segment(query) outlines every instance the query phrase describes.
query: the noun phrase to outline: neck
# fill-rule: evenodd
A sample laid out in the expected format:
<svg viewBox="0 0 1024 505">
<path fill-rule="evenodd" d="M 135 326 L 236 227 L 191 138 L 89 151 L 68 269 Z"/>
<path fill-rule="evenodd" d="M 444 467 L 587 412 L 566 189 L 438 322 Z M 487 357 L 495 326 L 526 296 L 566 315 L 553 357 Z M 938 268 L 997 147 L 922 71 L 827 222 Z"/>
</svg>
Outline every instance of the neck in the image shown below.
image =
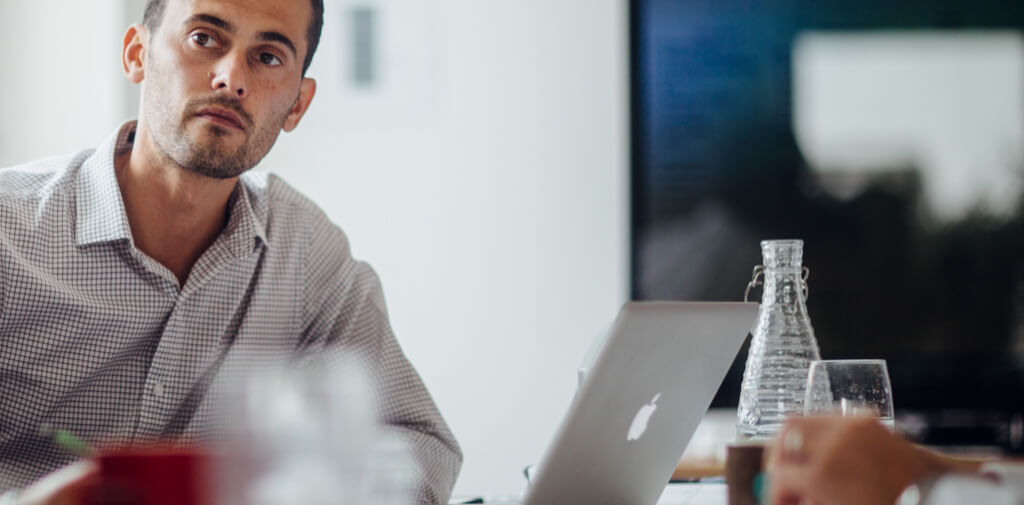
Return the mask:
<svg viewBox="0 0 1024 505">
<path fill-rule="evenodd" d="M 219 235 L 226 222 L 228 201 L 237 182 L 237 178 L 220 180 L 202 176 L 188 171 L 160 153 L 140 121 L 137 126 L 134 146 L 130 152 L 117 159 L 115 163 L 117 176 L 133 238 L 136 247 L 169 269 L 183 287 L 194 264 Z"/>
</svg>

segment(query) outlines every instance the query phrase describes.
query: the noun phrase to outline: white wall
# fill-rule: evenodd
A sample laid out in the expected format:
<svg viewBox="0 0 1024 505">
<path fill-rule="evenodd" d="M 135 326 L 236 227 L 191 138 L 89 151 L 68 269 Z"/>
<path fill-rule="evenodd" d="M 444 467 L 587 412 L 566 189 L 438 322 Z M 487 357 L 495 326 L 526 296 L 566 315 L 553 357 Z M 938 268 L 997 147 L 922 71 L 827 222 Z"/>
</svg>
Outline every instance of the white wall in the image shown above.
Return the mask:
<svg viewBox="0 0 1024 505">
<path fill-rule="evenodd" d="M 521 467 L 538 460 L 575 390 L 575 371 L 591 339 L 603 330 L 627 296 L 627 206 L 626 9 L 623 0 L 417 0 L 431 12 L 430 23 L 411 30 L 414 44 L 388 33 L 406 51 L 388 60 L 397 73 L 404 68 L 401 54 L 430 55 L 429 72 L 415 73 L 397 91 L 410 114 L 394 114 L 395 107 L 345 90 L 336 63 L 344 54 L 340 19 L 332 13 L 312 76 L 322 76 L 312 111 L 296 132 L 283 136 L 261 167 L 277 172 L 315 200 L 348 232 L 356 255 L 370 261 L 382 277 L 395 330 L 464 447 L 466 460 L 456 493 L 506 494 L 522 491 Z M 26 2 L 0 2 L 0 59 L 7 70 L 0 74 L 0 166 L 95 144 L 113 129 L 125 114 L 123 85 L 117 83 L 119 25 L 125 7 L 114 0 L 87 3 L 64 0 L 59 7 Z M 381 2 L 399 19 L 402 2 Z M 329 15 L 343 0 L 328 0 Z M 40 29 L 56 38 L 39 37 Z"/>
<path fill-rule="evenodd" d="M 123 105 L 115 91 L 123 89 L 119 51 L 123 30 L 118 0 L 94 0 L 87 2 L 63 1 L 58 4 L 4 0 L 0 2 L 0 115 L 0 167 L 47 155 L 69 152 L 93 146 L 104 139 L 123 116 Z"/>
</svg>

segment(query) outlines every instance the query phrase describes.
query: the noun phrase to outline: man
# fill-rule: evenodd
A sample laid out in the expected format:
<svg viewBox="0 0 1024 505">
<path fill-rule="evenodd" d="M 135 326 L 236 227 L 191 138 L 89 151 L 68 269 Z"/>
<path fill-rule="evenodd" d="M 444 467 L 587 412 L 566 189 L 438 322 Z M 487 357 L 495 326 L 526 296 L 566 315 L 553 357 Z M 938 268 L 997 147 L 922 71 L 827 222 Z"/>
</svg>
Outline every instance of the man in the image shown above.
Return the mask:
<svg viewBox="0 0 1024 505">
<path fill-rule="evenodd" d="M 274 176 L 247 172 L 266 155 L 281 130 L 294 130 L 312 101 L 316 83 L 305 75 L 320 36 L 323 0 L 148 0 L 143 24 L 130 27 L 124 36 L 122 58 L 125 76 L 142 87 L 138 121 L 126 123 L 96 150 L 0 170 L 0 492 L 19 489 L 22 503 L 55 503 L 72 499 L 95 474 L 89 465 L 72 465 L 38 480 L 74 460 L 39 431 L 41 425 L 66 430 L 94 444 L 126 445 L 155 440 L 187 444 L 209 440 L 214 409 L 223 399 L 223 371 L 281 359 L 355 352 L 369 360 L 380 401 L 380 418 L 406 436 L 421 469 L 420 502 L 446 502 L 461 464 L 461 451 L 414 370 L 404 357 L 390 329 L 378 279 L 368 266 L 352 259 L 345 236 L 316 206 Z"/>
<path fill-rule="evenodd" d="M 1024 466 L 995 460 L 986 462 L 949 458 L 913 445 L 890 431 L 872 418 L 846 417 L 810 417 L 789 420 L 781 431 L 769 464 L 771 474 L 769 503 L 775 505 L 798 505 L 804 503 L 823 505 L 909 505 L 1014 504 L 1024 503 Z"/>
</svg>

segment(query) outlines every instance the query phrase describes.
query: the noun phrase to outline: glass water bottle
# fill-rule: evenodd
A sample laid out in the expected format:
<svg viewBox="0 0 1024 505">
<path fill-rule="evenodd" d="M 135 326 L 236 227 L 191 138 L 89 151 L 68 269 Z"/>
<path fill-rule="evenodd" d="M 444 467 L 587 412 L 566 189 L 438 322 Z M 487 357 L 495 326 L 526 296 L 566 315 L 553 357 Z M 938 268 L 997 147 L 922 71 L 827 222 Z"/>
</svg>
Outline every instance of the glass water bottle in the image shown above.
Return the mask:
<svg viewBox="0 0 1024 505">
<path fill-rule="evenodd" d="M 802 266 L 803 240 L 767 240 L 761 242 L 763 266 L 755 267 L 753 278 L 747 288 L 747 296 L 752 287 L 763 283 L 763 295 L 758 315 L 752 330 L 752 339 L 743 377 L 737 416 L 737 433 L 740 438 L 769 438 L 777 434 L 785 418 L 793 414 L 802 414 L 805 391 L 810 363 L 821 358 L 805 303 L 808 292 L 807 277 L 809 271 Z"/>
</svg>

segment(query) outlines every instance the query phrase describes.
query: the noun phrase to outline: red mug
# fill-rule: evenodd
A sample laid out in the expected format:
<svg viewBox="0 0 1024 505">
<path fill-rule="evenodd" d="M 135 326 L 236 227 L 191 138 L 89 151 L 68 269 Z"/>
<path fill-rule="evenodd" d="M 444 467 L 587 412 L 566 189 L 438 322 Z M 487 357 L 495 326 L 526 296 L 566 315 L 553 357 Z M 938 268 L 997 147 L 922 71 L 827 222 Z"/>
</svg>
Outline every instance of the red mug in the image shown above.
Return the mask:
<svg viewBox="0 0 1024 505">
<path fill-rule="evenodd" d="M 193 450 L 148 448 L 117 450 L 102 453 L 95 458 L 98 467 L 100 483 L 96 493 L 87 501 L 89 505 L 211 505 L 211 459 L 208 454 Z"/>
</svg>

